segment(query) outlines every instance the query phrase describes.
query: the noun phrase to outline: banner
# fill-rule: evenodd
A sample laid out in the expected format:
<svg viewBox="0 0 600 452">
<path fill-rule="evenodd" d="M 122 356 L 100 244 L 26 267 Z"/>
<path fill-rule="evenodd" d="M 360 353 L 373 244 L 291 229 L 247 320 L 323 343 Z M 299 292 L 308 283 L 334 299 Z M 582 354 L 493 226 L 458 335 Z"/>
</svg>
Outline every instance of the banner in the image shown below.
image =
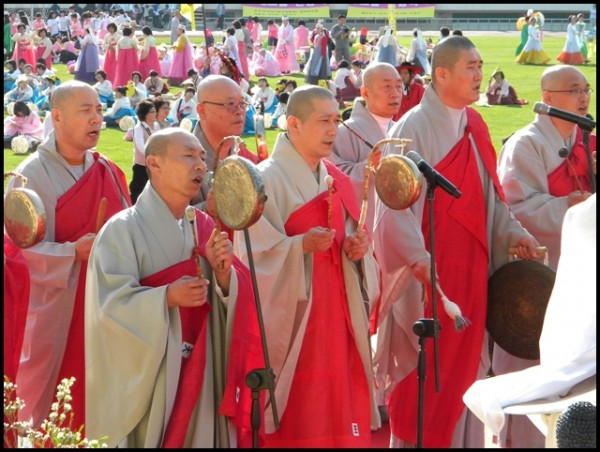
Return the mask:
<svg viewBox="0 0 600 452">
<path fill-rule="evenodd" d="M 377 18 L 390 18 L 389 8 L 388 4 L 348 4 L 347 18 L 360 18 L 364 19 Z M 433 18 L 435 14 L 435 4 L 395 4 L 394 10 L 396 19 L 425 18 Z"/>
<path fill-rule="evenodd" d="M 201 4 L 180 4 L 180 11 L 181 15 L 191 23 L 191 30 L 194 31 L 196 30 L 195 21 L 195 10 L 203 5 Z"/>
<path fill-rule="evenodd" d="M 396 32 L 396 9 L 395 4 L 388 4 L 388 24 L 392 29 L 394 36 Z"/>
<path fill-rule="evenodd" d="M 279 20 L 282 16 L 302 18 L 330 18 L 330 9 L 328 4 L 249 4 L 243 6 L 243 11 L 242 15 L 245 17 L 255 17 Z"/>
</svg>

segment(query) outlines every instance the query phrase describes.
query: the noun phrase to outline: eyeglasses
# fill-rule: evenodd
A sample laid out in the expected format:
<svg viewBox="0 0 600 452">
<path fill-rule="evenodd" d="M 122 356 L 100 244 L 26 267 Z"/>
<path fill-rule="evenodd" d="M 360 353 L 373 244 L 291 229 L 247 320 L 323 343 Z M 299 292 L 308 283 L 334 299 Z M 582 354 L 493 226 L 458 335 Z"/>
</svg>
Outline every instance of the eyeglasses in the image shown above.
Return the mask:
<svg viewBox="0 0 600 452">
<path fill-rule="evenodd" d="M 582 95 L 589 96 L 593 93 L 593 92 L 592 88 L 587 87 L 589 88 L 577 88 L 569 90 L 544 90 L 548 92 L 559 93 L 569 93 L 570 96 L 574 97 L 578 97 Z"/>
<path fill-rule="evenodd" d="M 249 107 L 249 103 L 245 101 L 241 102 L 234 102 L 222 103 L 207 101 L 203 101 L 202 103 L 220 106 L 225 108 L 230 112 L 235 112 L 237 108 L 238 109 L 242 109 L 245 110 Z"/>
</svg>

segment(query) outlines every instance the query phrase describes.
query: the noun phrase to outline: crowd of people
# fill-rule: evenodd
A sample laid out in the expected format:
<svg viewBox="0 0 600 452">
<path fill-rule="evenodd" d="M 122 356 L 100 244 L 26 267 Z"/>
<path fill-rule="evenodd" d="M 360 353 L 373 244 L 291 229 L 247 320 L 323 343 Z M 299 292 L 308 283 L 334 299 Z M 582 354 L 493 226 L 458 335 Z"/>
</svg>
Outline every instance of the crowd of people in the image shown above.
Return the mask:
<svg viewBox="0 0 600 452">
<path fill-rule="evenodd" d="M 470 39 L 443 26 L 437 43 L 427 43 L 416 28 L 410 45 L 402 48 L 391 29 L 384 27 L 372 41 L 348 27 L 342 13 L 329 31 L 320 19 L 311 31 L 301 19 L 294 28 L 287 17 L 266 22 L 264 32 L 258 18 L 223 23 L 224 3 L 218 14 L 225 41 L 193 45 L 178 9 L 170 12 L 171 46 L 158 46 L 150 28 L 118 8 L 107 11 L 50 11 L 56 17 L 69 17 L 69 26 L 54 29 L 49 19 L 4 16 L 15 46 L 5 64 L 5 97 L 12 105 L 5 123 L 5 146 L 20 134 L 27 137 L 30 154 L 15 170 L 40 197 L 47 215 L 45 237 L 29 248 L 19 248 L 5 231 L 5 272 L 19 279 L 26 291 L 5 283 L 5 307 L 28 306 L 5 343 L 5 360 L 25 404 L 18 417 L 38 428 L 48 415 L 58 381 L 75 376 L 72 398 L 73 425 L 90 438 L 106 437 L 108 447 L 248 447 L 256 442 L 262 447 L 373 447 L 373 433 L 389 422 L 390 447 L 484 447 L 484 425 L 463 401 L 463 394 L 492 371 L 499 376 L 540 363 L 515 357 L 495 344 L 491 355 L 485 321 L 488 278 L 512 258 L 540 260 L 540 245 L 547 247 L 551 269 L 560 268 L 562 224 L 570 209 L 595 195 L 596 136 L 564 118 L 541 115 L 506 140 L 497 159 L 484 118 L 472 107 L 485 87 L 482 55 Z M 242 156 L 261 179 L 265 202 L 254 222 L 238 230 L 220 219 L 214 177 L 220 160 Z M 592 88 L 578 65 L 586 60 L 562 60 L 542 73 L 539 98 L 547 105 L 580 116 L 587 114 Z M 380 197 L 373 172 L 382 163 L 410 151 L 431 167 L 425 187 L 412 194 L 409 207 L 397 210 Z M 418 388 L 419 339 L 412 329 L 417 320 L 432 317 L 434 292 L 455 308 L 439 317 L 439 357 L 426 353 L 426 368 L 440 367 L 440 392 L 432 375 Z M 132 144 L 132 179 L 96 148 L 103 125 L 121 127 Z M 281 130 L 271 154 L 254 153 L 235 140 L 257 124 L 254 114 L 272 118 Z M 542 447 L 544 438 L 524 416 L 506 424 L 499 438 L 501 447 Z M 528 37 L 516 60 L 522 63 L 546 64 L 535 14 L 527 14 Z M 523 104 L 501 71 L 494 71 L 486 91 L 490 105 Z M 59 83 L 51 66 L 70 57 L 74 80 Z M 443 189 L 431 204 L 432 174 L 445 177 L 456 190 Z M 258 396 L 246 376 L 258 369 L 268 375 Z M 417 411 L 420 388 L 427 403 L 420 439 Z M 43 92 L 44 125 L 30 103 Z M 287 75 L 304 71 L 306 84 L 300 87 Z M 12 176 L 6 192 L 23 187 L 22 178 Z M 63 35 L 73 48 L 53 48 Z M 273 88 L 266 77 L 283 77 Z M 178 97 L 169 93 L 172 86 L 182 87 Z M 251 91 L 250 76 L 259 78 Z"/>
</svg>

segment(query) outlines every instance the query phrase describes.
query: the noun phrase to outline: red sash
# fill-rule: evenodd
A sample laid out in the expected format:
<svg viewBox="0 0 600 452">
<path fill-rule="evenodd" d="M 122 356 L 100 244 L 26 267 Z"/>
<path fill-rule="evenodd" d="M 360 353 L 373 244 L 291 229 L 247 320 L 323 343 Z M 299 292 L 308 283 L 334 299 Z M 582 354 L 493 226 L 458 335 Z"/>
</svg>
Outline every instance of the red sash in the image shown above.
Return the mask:
<svg viewBox="0 0 600 452">
<path fill-rule="evenodd" d="M 583 143 L 583 138 L 581 129 L 577 127 L 575 144 L 572 148 L 571 154 L 552 173 L 548 174 L 549 193 L 553 196 L 558 197 L 562 197 L 580 189 L 577 183 L 578 179 L 582 189 L 591 193 L 591 179 L 587 156 L 587 152 Z M 590 133 L 590 152 L 596 151 L 596 136 Z"/>
<path fill-rule="evenodd" d="M 100 154 L 94 153 L 95 161 L 90 169 L 66 192 L 57 200 L 55 226 L 55 241 L 59 243 L 74 242 L 87 233 L 95 233 L 98 208 L 102 197 L 107 197 L 106 219 L 123 209 L 121 194 L 130 202 L 124 174 L 117 166 L 106 160 L 111 171 L 103 164 L 99 162 Z M 58 375 L 57 384 L 64 378 L 76 377 L 76 381 L 71 388 L 72 404 L 74 416 L 72 425 L 76 428 L 85 423 L 85 371 L 84 348 L 84 318 L 85 278 L 87 267 L 87 260 L 81 263 L 75 299 L 68 336 L 60 370 Z M 115 185 L 113 175 L 117 178 L 120 189 Z"/>
<path fill-rule="evenodd" d="M 4 375 L 9 377 L 11 382 L 15 383 L 19 364 L 29 302 L 30 282 L 28 267 L 20 249 L 14 243 L 6 233 L 4 239 L 4 253 L 5 257 L 4 272 Z"/>
<path fill-rule="evenodd" d="M 314 253 L 312 289 L 312 304 L 295 373 L 293 379 L 286 409 L 282 416 L 280 427 L 276 432 L 267 436 L 266 447 L 367 447 L 371 446 L 369 388 L 352 330 L 341 260 L 341 247 L 345 234 L 343 206 L 349 205 L 351 213 L 358 214 L 354 192 L 347 176 L 326 164 L 330 175 L 334 176 L 334 191 L 332 199 L 331 227 L 337 231 L 332 247 L 324 252 Z M 285 227 L 288 236 L 300 235 L 316 226 L 327 227 L 330 194 L 325 191 L 294 212 L 287 221 Z"/>
<path fill-rule="evenodd" d="M 163 439 L 163 448 L 182 447 L 186 434 L 191 414 L 197 402 L 203 383 L 206 358 L 206 336 L 208 316 L 210 309 L 210 304 L 206 303 L 198 307 L 179 307 L 182 335 L 182 352 L 188 352 L 190 356 L 182 358 L 179 380 L 173 409 Z M 197 268 L 195 260 L 191 258 L 162 270 L 141 280 L 140 285 L 144 286 L 157 287 L 169 284 L 185 275 L 192 276 L 197 276 Z"/>
<path fill-rule="evenodd" d="M 476 379 L 486 321 L 488 251 L 486 231 L 486 206 L 474 150 L 469 139 L 469 133 L 473 134 L 486 169 L 495 180 L 495 153 L 489 139 L 484 139 L 486 129 L 482 129 L 477 118 L 472 118 L 467 108 L 469 124 L 463 137 L 446 156 L 436 165 L 436 169 L 456 185 L 463 195 L 458 200 L 442 190 L 437 191 L 434 203 L 434 228 L 436 267 L 440 285 L 448 297 L 459 305 L 463 315 L 472 321 L 472 325 L 462 332 L 455 331 L 452 319 L 445 313 L 441 299 L 437 295 L 437 312 L 441 329 L 438 341 L 439 359 L 440 393 L 435 392 L 433 341 L 426 343 L 428 373 L 424 389 L 423 447 L 446 448 L 450 446 L 455 426 L 464 408 L 462 396 Z M 388 401 L 391 428 L 393 435 L 416 444 L 418 393 L 417 368 L 396 386 Z M 426 203 L 423 214 L 422 227 L 427 249 L 430 249 L 429 207 Z M 432 309 L 430 301 L 425 308 L 425 317 L 432 318 Z"/>
</svg>

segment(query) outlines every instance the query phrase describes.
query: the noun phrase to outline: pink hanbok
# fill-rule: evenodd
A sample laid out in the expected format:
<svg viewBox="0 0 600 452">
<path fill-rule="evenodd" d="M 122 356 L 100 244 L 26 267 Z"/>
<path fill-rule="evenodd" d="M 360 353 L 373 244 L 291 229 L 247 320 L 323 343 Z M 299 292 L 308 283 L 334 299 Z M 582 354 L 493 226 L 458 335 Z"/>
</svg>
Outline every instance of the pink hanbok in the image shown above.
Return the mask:
<svg viewBox="0 0 600 452">
<path fill-rule="evenodd" d="M 274 57 L 271 52 L 263 48 L 262 48 L 257 51 L 255 49 L 253 60 L 251 67 L 251 74 L 260 77 L 264 76 L 271 77 L 281 76 L 281 69 L 278 61 Z"/>
<path fill-rule="evenodd" d="M 149 71 L 154 70 L 157 72 L 159 77 L 162 77 L 162 72 L 159 59 L 154 36 L 146 36 L 144 40 L 144 45 L 142 49 L 139 64 L 139 71 L 142 75 L 142 79 L 149 77 Z"/>
<path fill-rule="evenodd" d="M 235 37 L 237 41 L 238 56 L 241 66 L 240 70 L 246 79 L 249 80 L 250 75 L 249 71 L 248 58 L 246 52 L 246 48 L 245 44 L 243 31 L 239 28 L 235 33 Z"/>
<path fill-rule="evenodd" d="M 4 119 L 4 137 L 12 137 L 18 135 L 22 135 L 26 137 L 30 143 L 34 141 L 42 142 L 43 138 L 43 131 L 44 127 L 37 113 L 32 111 L 29 115 L 24 117 L 10 116 Z"/>
<path fill-rule="evenodd" d="M 281 68 L 282 73 L 289 73 L 298 72 L 300 69 L 296 57 L 294 41 L 294 29 L 289 23 L 285 26 L 281 26 L 279 29 L 279 34 L 277 46 L 275 50 L 275 56 Z"/>
<path fill-rule="evenodd" d="M 37 43 L 35 50 L 35 57 L 36 63 L 39 58 L 43 58 L 47 69 L 52 69 L 52 42 L 47 36 Z"/>
<path fill-rule="evenodd" d="M 173 47 L 173 61 L 171 65 L 171 69 L 168 75 L 168 80 L 170 84 L 177 85 L 187 78 L 187 71 L 194 67 L 192 47 L 188 40 L 186 35 L 182 33 L 174 44 Z"/>
<path fill-rule="evenodd" d="M 115 78 L 113 85 L 114 87 L 125 86 L 131 78 L 133 72 L 139 70 L 139 59 L 138 54 L 139 48 L 136 40 L 128 36 L 123 36 L 117 43 L 117 60 Z"/>
<path fill-rule="evenodd" d="M 107 75 L 107 79 L 115 86 L 115 78 L 116 74 L 117 62 L 116 46 L 118 41 L 122 36 L 118 33 L 107 33 L 104 38 L 103 43 L 103 47 L 105 51 L 104 64 L 103 68 Z"/>
<path fill-rule="evenodd" d="M 25 59 L 26 63 L 31 64 L 34 68 L 36 65 L 36 59 L 33 47 L 33 41 L 31 35 L 24 33 L 17 33 L 11 38 L 15 43 L 15 45 L 12 57 L 13 60 L 17 62 L 22 58 Z"/>
</svg>

